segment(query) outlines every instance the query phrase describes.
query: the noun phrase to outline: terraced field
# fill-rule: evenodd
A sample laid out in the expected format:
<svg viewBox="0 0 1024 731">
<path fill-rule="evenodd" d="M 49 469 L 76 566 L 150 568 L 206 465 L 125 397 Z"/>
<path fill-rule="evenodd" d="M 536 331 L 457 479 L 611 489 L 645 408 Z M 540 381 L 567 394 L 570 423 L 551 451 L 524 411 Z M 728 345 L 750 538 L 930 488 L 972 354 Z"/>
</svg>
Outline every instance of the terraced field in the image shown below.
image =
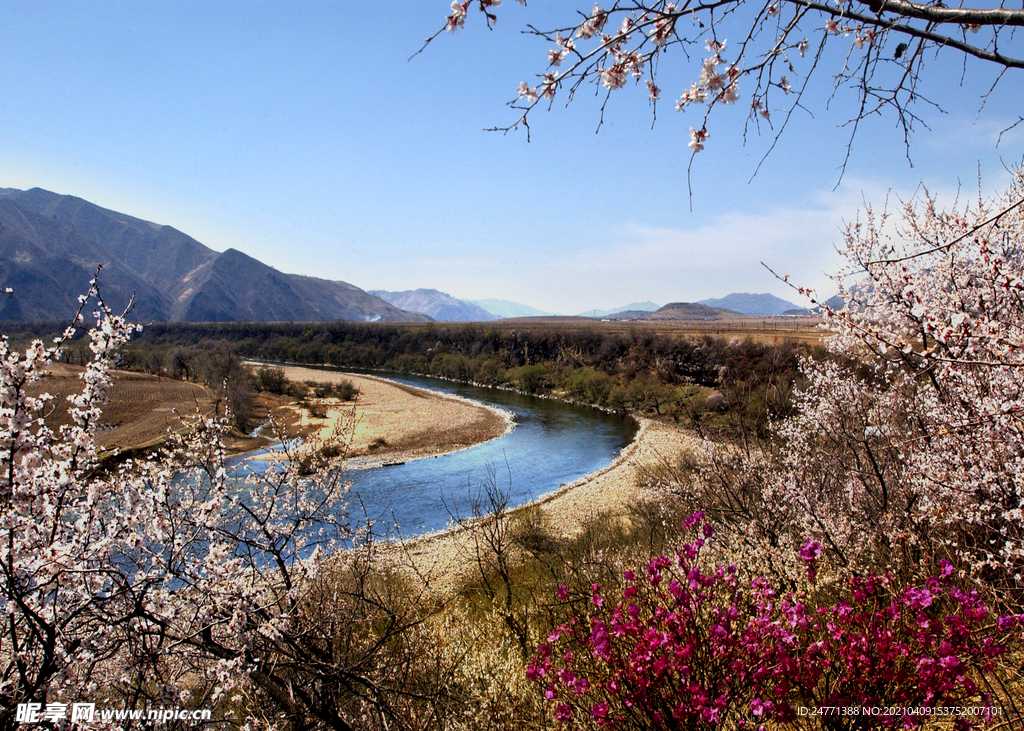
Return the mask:
<svg viewBox="0 0 1024 731">
<path fill-rule="evenodd" d="M 113 381 L 108 404 L 104 408 L 99 442 L 105 448 L 119 447 L 123 450 L 137 449 L 159 443 L 165 436 L 168 428 L 176 429 L 181 427 L 181 418 L 194 419 L 197 410 L 208 414 L 212 408 L 211 396 L 202 385 L 144 374 L 119 371 L 113 373 Z M 51 428 L 70 423 L 67 397 L 80 392 L 83 386 L 79 376 L 83 369 L 57 363 L 48 375 L 32 387 L 33 394 L 47 392 L 54 396 L 51 409 L 46 415 L 46 421 Z"/>
</svg>

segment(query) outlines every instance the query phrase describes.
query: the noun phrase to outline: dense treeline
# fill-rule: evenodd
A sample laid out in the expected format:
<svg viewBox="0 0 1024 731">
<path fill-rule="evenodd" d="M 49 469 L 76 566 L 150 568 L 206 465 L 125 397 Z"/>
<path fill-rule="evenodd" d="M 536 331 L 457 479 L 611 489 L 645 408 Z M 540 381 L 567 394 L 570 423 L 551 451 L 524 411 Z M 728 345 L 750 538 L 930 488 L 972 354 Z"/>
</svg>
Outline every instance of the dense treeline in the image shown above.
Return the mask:
<svg viewBox="0 0 1024 731">
<path fill-rule="evenodd" d="M 535 328 L 489 324 L 431 324 L 414 326 L 339 322 L 324 324 L 155 324 L 147 326 L 121 354 L 122 366 L 191 379 L 192 364 L 207 361 L 213 353 L 226 351 L 244 358 L 414 373 L 513 389 L 530 394 L 564 398 L 618 411 L 666 417 L 718 432 L 763 431 L 770 419 L 788 415 L 793 387 L 799 377 L 798 360 L 807 348 L 790 342 L 774 343 L 704 336 L 697 338 L 644 331 L 611 332 L 593 328 Z"/>
</svg>

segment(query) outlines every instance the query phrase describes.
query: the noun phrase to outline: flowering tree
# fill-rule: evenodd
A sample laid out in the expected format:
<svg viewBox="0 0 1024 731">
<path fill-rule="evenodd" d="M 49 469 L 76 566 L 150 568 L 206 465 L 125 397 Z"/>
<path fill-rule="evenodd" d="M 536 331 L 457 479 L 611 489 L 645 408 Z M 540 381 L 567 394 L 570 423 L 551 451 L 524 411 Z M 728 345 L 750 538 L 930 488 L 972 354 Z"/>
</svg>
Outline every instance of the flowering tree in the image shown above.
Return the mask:
<svg viewBox="0 0 1024 731">
<path fill-rule="evenodd" d="M 1019 169 L 1001 198 L 962 210 L 939 211 L 931 198 L 905 204 L 897 244 L 884 234 L 885 214 L 849 226 L 846 237 L 845 309 L 829 315 L 835 335 L 827 345 L 837 355 L 866 356 L 872 371 L 859 379 L 847 365 L 806 364 L 812 385 L 802 400 L 802 417 L 781 430 L 790 444 L 789 474 L 846 474 L 841 490 L 834 484 L 822 491 L 825 502 L 845 493 L 843 512 L 879 520 L 877 537 L 919 545 L 931 537 L 943 542 L 944 550 L 969 562 L 977 572 L 1016 584 L 1024 567 L 1024 516 L 1020 478 L 1024 448 L 1021 398 L 1024 385 L 1021 368 L 1024 217 L 1024 175 Z M 828 430 L 841 423 L 844 469 L 819 470 L 824 451 L 811 445 L 802 430 L 812 421 Z M 826 531 L 840 535 L 849 530 L 831 524 Z M 869 383 L 858 395 L 848 389 Z M 808 515 L 819 510 L 807 502 Z"/>
<path fill-rule="evenodd" d="M 826 310 L 828 359 L 803 361 L 807 385 L 796 397 L 796 416 L 775 425 L 776 442 L 767 450 L 745 454 L 725 446 L 708 444 L 699 481 L 671 486 L 690 500 L 712 506 L 722 525 L 749 543 L 749 556 L 764 566 L 763 547 L 797 546 L 808 538 L 818 541 L 840 573 L 890 570 L 918 575 L 948 558 L 1019 609 L 1020 581 L 1024 566 L 1024 501 L 1020 479 L 1024 458 L 1024 363 L 1019 355 L 1024 339 L 1024 259 L 1024 174 L 1018 169 L 1009 188 L 996 200 L 942 212 L 929 197 L 905 204 L 895 233 L 887 214 L 868 214 L 847 228 L 844 253 L 849 267 L 836 278 L 847 304 L 839 311 Z M 795 570 L 777 562 L 772 570 L 792 576 Z"/>
<path fill-rule="evenodd" d="M 431 665 L 420 634 L 421 607 L 398 578 L 380 572 L 372 537 L 349 527 L 336 445 L 347 437 L 343 430 L 327 443 L 314 440 L 298 448 L 290 446 L 269 468 L 240 481 L 229 475 L 222 438 L 225 421 L 203 418 L 184 435 L 172 435 L 165 451 L 115 467 L 99 462 L 96 441 L 113 358 L 135 327 L 99 303 L 98 322 L 90 334 L 93 358 L 82 373 L 83 390 L 72 398 L 71 424 L 54 430 L 47 425 L 47 395 L 29 395 L 73 330 L 52 347 L 36 340 L 22 356 L 0 337 L 0 693 L 0 729 L 18 726 L 15 710 L 19 704 L 70 704 L 89 701 L 134 708 L 157 704 L 216 709 L 222 722 L 255 725 L 278 728 L 283 720 L 302 728 L 408 727 L 408 719 L 433 703 L 428 688 L 444 679 L 442 669 Z M 324 469 L 313 476 L 299 473 L 310 452 L 318 452 Z"/>
<path fill-rule="evenodd" d="M 764 0 L 760 2 L 725 0 L 626 2 L 618 0 L 603 8 L 598 4 L 556 29 L 527 31 L 549 42 L 548 69 L 539 74 L 537 83 L 521 82 L 514 107 L 520 115 L 508 128 L 528 127 L 532 110 L 563 95 L 570 102 L 578 91 L 591 84 L 607 100 L 632 79 L 645 85 L 653 106 L 667 94 L 678 111 L 700 108 L 690 130 L 690 146 L 694 153 L 702 151 L 710 136 L 708 121 L 715 107 L 743 102 L 753 129 L 782 133 L 792 113 L 801 106 L 812 79 L 824 72 L 837 91 L 844 87 L 853 91 L 856 110 L 850 120 L 851 142 L 860 120 L 885 110 L 893 111 L 908 143 L 919 118 L 917 109 L 936 104 L 921 94 L 920 82 L 934 54 L 953 54 L 991 64 L 1000 80 L 1005 72 L 1024 70 L 1024 48 L 1013 30 L 1024 23 L 1024 10 L 993 3 L 988 7 L 948 7 L 940 3 L 919 3 L 906 0 Z M 475 5 L 488 25 L 495 23 L 500 0 L 454 0 L 443 31 L 453 32 L 463 26 Z M 665 69 L 672 69 L 670 51 L 689 61 L 692 53 L 703 58 L 684 78 L 661 79 Z"/>
</svg>

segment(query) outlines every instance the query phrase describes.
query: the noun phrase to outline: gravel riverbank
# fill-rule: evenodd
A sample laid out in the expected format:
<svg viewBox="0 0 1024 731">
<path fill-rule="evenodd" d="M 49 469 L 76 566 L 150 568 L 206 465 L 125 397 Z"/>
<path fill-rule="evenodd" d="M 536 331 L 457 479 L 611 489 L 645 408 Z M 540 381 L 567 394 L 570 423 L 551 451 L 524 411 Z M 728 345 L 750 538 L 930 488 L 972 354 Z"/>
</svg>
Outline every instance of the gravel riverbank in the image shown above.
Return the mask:
<svg viewBox="0 0 1024 731">
<path fill-rule="evenodd" d="M 374 458 L 384 462 L 402 461 L 461 449 L 504 435 L 512 426 L 511 413 L 456 396 L 422 390 L 377 377 L 290 366 L 284 368 L 288 380 L 331 382 L 351 380 L 361 392 L 355 403 L 357 424 L 350 453 L 357 467 L 375 440 L 383 438 L 387 444 L 371 451 Z M 565 485 L 530 503 L 540 509 L 545 525 L 559 537 L 570 538 L 596 519 L 612 520 L 628 514 L 629 506 L 647 497 L 647 475 L 683 451 L 693 448 L 698 440 L 692 433 L 670 424 L 639 418 L 640 427 L 633 440 L 608 467 Z M 450 591 L 475 570 L 477 535 L 473 521 L 466 521 L 447 530 L 403 541 L 386 550 L 391 560 L 425 583 L 432 592 L 442 595 Z M 343 414 L 341 405 L 318 425 L 327 432 Z"/>
</svg>

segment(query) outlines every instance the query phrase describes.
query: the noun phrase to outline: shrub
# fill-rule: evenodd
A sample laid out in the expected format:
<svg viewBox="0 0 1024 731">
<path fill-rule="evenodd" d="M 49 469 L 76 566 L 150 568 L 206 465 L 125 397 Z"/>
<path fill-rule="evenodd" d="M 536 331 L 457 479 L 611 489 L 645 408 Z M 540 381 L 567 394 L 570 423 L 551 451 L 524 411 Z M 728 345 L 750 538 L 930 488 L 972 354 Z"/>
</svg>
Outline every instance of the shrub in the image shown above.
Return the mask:
<svg viewBox="0 0 1024 731">
<path fill-rule="evenodd" d="M 1020 616 L 997 616 L 983 604 L 977 592 L 957 588 L 950 563 L 921 586 L 896 587 L 888 577 L 855 577 L 839 595 L 814 589 L 822 546 L 810 540 L 800 552 L 810 580 L 803 593 L 780 593 L 763 577 L 744 582 L 737 565 L 702 567 L 701 555 L 714 532 L 710 524 L 702 523 L 699 536 L 671 556 L 657 556 L 641 571 L 626 570 L 622 586 L 610 589 L 595 583 L 583 594 L 559 586 L 557 600 L 571 615 L 541 643 L 527 670 L 527 678 L 541 688 L 555 720 L 571 727 L 710 729 L 771 721 L 784 725 L 798 720 L 800 707 L 833 707 L 855 709 L 857 713 L 823 720 L 829 729 L 918 727 L 927 716 L 873 714 L 873 708 L 905 707 L 988 706 L 989 714 L 957 721 L 959 728 L 968 729 L 993 719 L 993 696 L 984 689 L 1000 679 L 999 657 L 1022 648 Z M 704 517 L 698 512 L 685 520 L 684 528 L 695 529 Z"/>
<path fill-rule="evenodd" d="M 353 382 L 347 379 L 332 383 L 332 395 L 342 401 L 350 401 L 355 399 L 360 392 Z"/>
<path fill-rule="evenodd" d="M 285 376 L 284 369 L 270 366 L 260 366 L 255 373 L 255 383 L 257 390 L 264 391 L 276 394 L 282 394 L 286 393 L 287 383 Z"/>
<path fill-rule="evenodd" d="M 543 365 L 526 365 L 512 369 L 508 372 L 508 376 L 513 383 L 522 391 L 530 394 L 539 392 L 545 387 L 548 376 L 547 368 Z"/>
</svg>

